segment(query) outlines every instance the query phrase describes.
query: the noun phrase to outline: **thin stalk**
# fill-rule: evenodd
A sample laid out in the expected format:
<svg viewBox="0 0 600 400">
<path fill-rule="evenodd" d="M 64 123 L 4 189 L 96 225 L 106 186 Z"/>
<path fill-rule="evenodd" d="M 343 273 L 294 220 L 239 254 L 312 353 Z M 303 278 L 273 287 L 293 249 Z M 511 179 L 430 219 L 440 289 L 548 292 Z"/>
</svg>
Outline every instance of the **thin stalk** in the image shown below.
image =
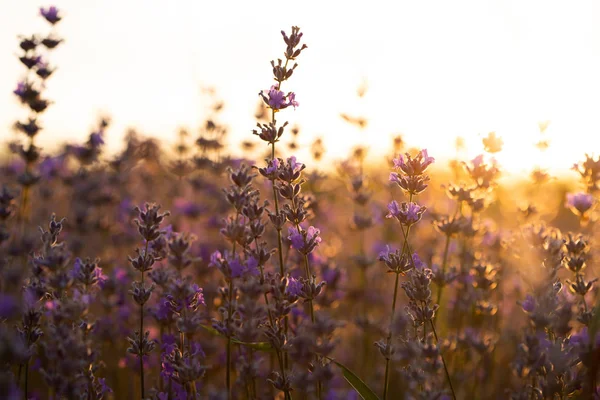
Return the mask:
<svg viewBox="0 0 600 400">
<path fill-rule="evenodd" d="M 274 328 L 274 322 L 273 317 L 271 311 L 269 307 L 269 302 L 268 297 L 266 292 L 263 294 L 268 314 L 269 322 Z M 285 378 L 285 367 L 283 358 L 280 351 L 276 349 L 277 358 L 280 365 L 279 366 L 282 373 L 282 377 Z M 264 282 L 264 271 L 263 266 L 259 266 L 259 270 L 261 275 L 261 281 Z M 284 393 L 286 400 L 291 400 L 291 395 L 287 390 Z M 254 387 L 254 391 L 256 392 L 256 386 Z M 257 249 L 259 244 L 256 243 Z M 249 350 L 252 352 L 252 349 Z"/>
<path fill-rule="evenodd" d="M 455 400 L 457 399 L 452 383 L 448 369 L 443 354 L 442 355 L 440 351 L 440 354 L 442 361 L 447 381 L 450 387 L 453 398 Z M 430 320 L 430 322 L 434 336 L 436 340 L 436 342 L 439 342 L 438 337 L 433 320 Z"/>
<path fill-rule="evenodd" d="M 25 229 L 25 225 L 29 220 L 29 203 L 30 187 L 31 186 L 27 185 L 23 187 L 21 206 L 19 210 L 18 220 L 20 220 L 20 225 L 21 235 L 24 235 Z M 28 175 L 31 171 L 32 163 L 27 161 L 25 165 L 25 170 Z M 29 145 L 30 149 L 34 144 L 34 138 L 30 136 Z"/>
<path fill-rule="evenodd" d="M 24 374 L 25 378 L 24 387 L 24 399 L 27 400 L 28 398 L 28 388 L 29 372 L 28 374 L 29 368 L 29 361 L 27 361 L 25 365 L 25 369 Z"/>
<path fill-rule="evenodd" d="M 141 387 L 141 398 L 143 399 L 145 398 L 144 381 L 144 374 L 143 355 L 140 355 L 139 362 L 140 373 L 141 381 L 140 385 Z M 142 349 L 143 336 L 144 314 L 143 310 L 143 306 L 140 306 L 140 349 Z M 143 283 L 143 279 L 142 277 L 142 281 Z M 142 274 L 143 276 L 143 271 Z"/>
<path fill-rule="evenodd" d="M 391 328 L 393 324 L 397 299 L 399 278 L 399 273 L 396 273 L 392 306 L 391 314 L 390 319 L 389 331 L 386 342 L 387 346 L 389 346 L 391 342 L 392 334 Z M 386 363 L 384 381 L 383 400 L 387 400 L 388 388 L 389 383 L 390 363 L 390 359 L 386 359 Z M 404 237 L 404 241 L 402 249 L 402 254 L 403 256 L 409 247 L 408 239 L 410 231 L 411 226 L 409 224 L 405 232 L 402 226 L 400 227 Z M 409 204 L 413 199 L 413 195 L 412 192 L 409 196 Z"/>
<path fill-rule="evenodd" d="M 162 392 L 164 391 L 164 380 L 159 375 L 159 391 Z M 160 338 L 161 344 L 163 343 L 164 331 L 164 326 L 161 322 L 160 325 Z"/>
<path fill-rule="evenodd" d="M 227 314 L 228 325 L 227 323 L 228 334 L 226 350 L 226 378 L 227 398 L 231 400 L 231 361 L 232 339 L 232 332 L 230 332 L 231 322 L 232 324 L 233 302 L 233 277 L 229 277 L 228 304 L 228 316 Z M 235 240 L 232 245 L 232 251 L 234 258 L 236 255 L 236 244 Z M 236 214 L 236 226 L 239 219 L 239 210 Z"/>
<path fill-rule="evenodd" d="M 284 365 L 284 363 L 281 352 L 277 352 L 277 355 L 280 367 L 280 370 L 283 380 L 286 381 L 286 375 Z M 285 389 L 284 394 L 286 400 L 292 400 L 292 397 L 290 392 L 286 390 Z"/>
<path fill-rule="evenodd" d="M 277 227 L 277 234 L 278 256 L 281 277 L 285 277 L 285 272 L 283 256 L 283 248 L 281 230 Z M 279 217 L 279 203 L 277 191 L 275 186 L 275 182 L 273 179 L 272 185 L 275 208 L 275 215 Z M 288 317 L 287 314 L 284 318 L 284 331 L 287 338 L 289 326 Z M 274 141 L 271 145 L 271 152 L 272 160 L 276 159 L 275 158 L 275 144 Z M 283 358 L 285 368 L 287 368 L 289 361 L 287 351 Z M 275 110 L 272 113 L 272 120 L 275 125 Z"/>
<path fill-rule="evenodd" d="M 139 344 L 140 352 L 143 348 L 144 326 L 144 306 L 140 304 L 140 321 L 139 340 Z M 141 380 L 140 382 L 141 392 L 141 399 L 145 398 L 144 370 L 143 359 L 143 351 L 139 359 L 140 376 Z M 148 250 L 149 241 L 147 239 L 146 241 L 144 253 L 144 258 L 146 258 Z M 144 272 L 142 267 L 141 271 L 141 281 L 142 287 L 144 284 Z"/>
<path fill-rule="evenodd" d="M 282 241 L 281 230 L 277 228 L 278 244 L 278 257 L 279 259 L 280 273 L 283 278 L 285 272 L 284 267 L 282 245 Z M 279 203 L 278 196 L 274 179 L 272 182 L 272 187 L 274 200 L 275 210 L 275 215 L 278 216 L 279 214 Z M 271 157 L 273 161 L 275 158 L 275 144 L 274 141 L 271 145 Z M 273 121 L 275 121 L 274 116 L 273 117 Z"/>
<path fill-rule="evenodd" d="M 232 341 L 231 332 L 228 332 L 228 337 L 226 351 L 226 376 L 227 398 L 231 400 L 231 357 Z M 229 294 L 228 316 L 228 325 L 230 325 L 232 309 L 233 293 L 233 280 L 234 279 L 230 278 L 229 285 Z"/>
<path fill-rule="evenodd" d="M 586 300 L 584 295 L 580 296 L 582 297 L 582 302 L 584 306 L 584 310 L 587 314 L 588 311 L 588 308 Z"/>
<path fill-rule="evenodd" d="M 193 399 L 196 399 L 197 397 L 197 392 L 196 385 L 195 381 L 191 381 L 190 383 L 189 381 L 190 391 Z"/>
<path fill-rule="evenodd" d="M 266 292 L 263 293 L 263 294 L 267 310 L 269 321 L 272 327 L 273 325 L 274 327 L 273 322 L 274 323 L 271 311 L 269 305 L 269 300 Z M 259 265 L 260 276 L 261 278 L 261 283 L 264 283 L 265 279 L 264 273 L 264 269 L 262 265 Z M 255 247 L 258 252 L 259 247 L 257 238 L 255 238 Z"/>
<path fill-rule="evenodd" d="M 252 399 L 257 398 L 256 380 L 254 376 L 253 375 L 250 385 L 252 393 Z M 250 346 L 249 351 L 249 355 L 250 365 L 252 366 L 254 358 L 254 352 L 252 348 Z"/>
<path fill-rule="evenodd" d="M 308 255 L 305 254 L 304 257 L 305 272 L 309 281 L 313 279 L 310 270 L 310 266 L 308 258 Z M 311 321 L 314 326 L 315 320 L 314 308 L 312 299 L 308 299 Z M 321 393 L 322 383 L 319 378 L 316 385 L 317 397 L 320 400 L 321 398 Z M 319 356 L 315 353 L 315 363 L 318 364 L 319 362 Z"/>
<path fill-rule="evenodd" d="M 308 257 L 305 253 L 304 257 L 304 261 L 305 271 L 308 281 L 312 280 L 312 276 L 310 272 L 310 267 Z M 314 310 L 312 299 L 308 300 L 311 319 L 311 321 L 313 324 L 315 323 Z"/>
</svg>

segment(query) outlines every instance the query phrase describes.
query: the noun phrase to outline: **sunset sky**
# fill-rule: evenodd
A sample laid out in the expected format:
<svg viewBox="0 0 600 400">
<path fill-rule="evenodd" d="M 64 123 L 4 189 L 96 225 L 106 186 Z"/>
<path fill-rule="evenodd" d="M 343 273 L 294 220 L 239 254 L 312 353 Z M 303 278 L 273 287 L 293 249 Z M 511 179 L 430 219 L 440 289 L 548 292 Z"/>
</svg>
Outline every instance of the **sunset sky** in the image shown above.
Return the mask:
<svg viewBox="0 0 600 400">
<path fill-rule="evenodd" d="M 308 48 L 298 60 L 299 68 L 284 89 L 295 91 L 301 107 L 282 113 L 280 118 L 301 125 L 301 143 L 308 145 L 316 135 L 322 135 L 330 156 L 344 157 L 354 144 L 367 144 L 374 155 L 389 151 L 392 134 L 402 133 L 410 145 L 428 148 L 433 157 L 451 157 L 456 136 L 464 137 L 472 157 L 482 150 L 481 138 L 494 130 L 505 140 L 504 152 L 498 157 L 504 168 L 517 173 L 537 165 L 554 170 L 566 169 L 588 152 L 600 151 L 600 3 L 596 1 L 371 1 L 291 1 L 279 2 L 172 0 L 58 0 L 54 2 L 64 13 L 56 32 L 67 40 L 49 59 L 58 69 L 49 81 L 47 97 L 56 102 L 43 117 L 42 144 L 49 148 L 65 140 L 84 140 L 99 114 L 108 112 L 114 122 L 107 139 L 110 148 L 117 148 L 127 127 L 137 127 L 143 133 L 172 141 L 180 126 L 195 130 L 205 115 L 206 97 L 201 94 L 201 86 L 212 86 L 227 105 L 221 119 L 230 126 L 232 143 L 251 138 L 258 92 L 272 85 L 270 60 L 282 56 L 284 45 L 279 31 L 300 25 Z M 0 32 L 0 140 L 14 138 L 10 128 L 15 119 L 26 115 L 11 93 L 25 70 L 18 60 L 18 35 L 49 31 L 37 8 L 51 4 L 28 0 L 0 0 L 5 4 Z M 340 119 L 341 112 L 367 117 L 371 123 L 362 133 Z M 545 135 L 552 145 L 542 156 L 533 145 L 541 139 L 537 122 L 551 121 Z M 363 99 L 356 98 L 356 88 L 365 80 L 370 88 Z"/>
</svg>

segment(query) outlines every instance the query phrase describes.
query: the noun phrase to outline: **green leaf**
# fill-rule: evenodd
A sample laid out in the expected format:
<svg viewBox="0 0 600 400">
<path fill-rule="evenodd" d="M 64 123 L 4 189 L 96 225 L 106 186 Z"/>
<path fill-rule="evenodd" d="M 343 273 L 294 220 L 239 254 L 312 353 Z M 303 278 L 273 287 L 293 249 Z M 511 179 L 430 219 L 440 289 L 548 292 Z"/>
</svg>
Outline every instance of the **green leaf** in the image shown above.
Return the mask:
<svg viewBox="0 0 600 400">
<path fill-rule="evenodd" d="M 342 369 L 343 375 L 347 381 L 361 397 L 362 399 L 367 400 L 380 400 L 373 390 L 366 385 L 360 378 L 345 366 L 332 358 L 325 357 L 340 368 Z"/>
<path fill-rule="evenodd" d="M 252 348 L 259 351 L 270 352 L 274 351 L 270 343 L 266 342 L 244 342 L 234 338 L 232 338 L 231 341 L 236 344 Z M 200 326 L 211 334 L 227 339 L 227 337 L 222 334 L 212 327 L 210 326 L 201 324 Z"/>
</svg>

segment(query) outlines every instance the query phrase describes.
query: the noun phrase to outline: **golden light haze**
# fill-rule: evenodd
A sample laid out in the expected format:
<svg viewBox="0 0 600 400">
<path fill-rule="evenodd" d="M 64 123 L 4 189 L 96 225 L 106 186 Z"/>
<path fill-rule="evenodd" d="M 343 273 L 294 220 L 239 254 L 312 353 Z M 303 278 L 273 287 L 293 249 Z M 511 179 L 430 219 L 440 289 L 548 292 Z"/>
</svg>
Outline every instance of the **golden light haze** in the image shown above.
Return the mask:
<svg viewBox="0 0 600 400">
<path fill-rule="evenodd" d="M 329 156 L 344 157 L 355 144 L 369 145 L 371 156 L 390 151 L 392 134 L 402 133 L 410 145 L 429 148 L 429 153 L 440 160 L 454 155 L 455 137 L 464 136 L 470 157 L 482 151 L 481 139 L 493 130 L 505 140 L 504 150 L 498 158 L 504 168 L 517 173 L 536 165 L 556 171 L 568 168 L 586 153 L 600 150 L 600 28 L 600 3 L 596 1 L 370 1 L 339 1 L 255 2 L 251 1 L 59 0 L 52 2 L 3 0 L 3 20 L 0 26 L 0 111 L 0 139 L 11 139 L 13 120 L 26 116 L 12 93 L 24 70 L 17 59 L 18 47 L 17 35 L 36 31 L 47 32 L 47 26 L 38 15 L 39 6 L 56 5 L 65 17 L 56 30 L 66 41 L 51 57 L 51 63 L 59 68 L 48 82 L 47 96 L 56 103 L 44 115 L 40 143 L 49 148 L 67 139 L 83 141 L 99 114 L 108 112 L 113 121 L 107 140 L 110 147 L 117 148 L 126 129 L 133 126 L 143 133 L 172 141 L 179 127 L 197 128 L 205 115 L 206 98 L 200 94 L 200 86 L 213 86 L 226 105 L 222 120 L 231 127 L 231 143 L 252 138 L 258 93 L 272 84 L 270 60 L 282 56 L 281 30 L 300 25 L 309 49 L 302 54 L 297 71 L 284 90 L 296 91 L 300 108 L 283 112 L 280 117 L 301 126 L 301 144 L 309 145 L 317 135 L 322 135 Z M 370 119 L 365 132 L 360 132 L 338 117 L 342 112 Z M 543 155 L 533 145 L 541 139 L 537 122 L 551 120 L 545 135 L 551 146 Z M 363 99 L 356 97 L 356 89 L 364 79 L 370 87 Z"/>
</svg>

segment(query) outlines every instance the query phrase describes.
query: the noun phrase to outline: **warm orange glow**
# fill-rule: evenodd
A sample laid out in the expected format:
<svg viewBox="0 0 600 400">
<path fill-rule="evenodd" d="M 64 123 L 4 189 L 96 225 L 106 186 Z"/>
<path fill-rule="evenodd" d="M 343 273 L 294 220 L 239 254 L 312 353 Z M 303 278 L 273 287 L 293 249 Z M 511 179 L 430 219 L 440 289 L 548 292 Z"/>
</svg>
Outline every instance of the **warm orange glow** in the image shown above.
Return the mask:
<svg viewBox="0 0 600 400">
<path fill-rule="evenodd" d="M 145 133 L 171 140 L 181 125 L 194 129 L 203 118 L 200 85 L 214 86 L 226 104 L 223 118 L 232 128 L 231 142 L 250 138 L 258 91 L 271 85 L 269 61 L 279 56 L 280 42 L 277 32 L 294 24 L 302 27 L 308 48 L 288 89 L 298 92 L 299 110 L 286 112 L 285 118 L 302 126 L 301 144 L 308 146 L 316 135 L 322 135 L 329 156 L 344 157 L 354 144 L 367 144 L 374 155 L 390 151 L 392 134 L 402 132 L 410 145 L 427 147 L 438 158 L 452 157 L 456 135 L 465 138 L 469 157 L 483 150 L 481 139 L 493 130 L 504 139 L 504 151 L 497 156 L 504 168 L 516 172 L 536 166 L 563 171 L 587 152 L 600 148 L 600 123 L 596 116 L 600 107 L 600 48 L 600 4 L 594 1 L 563 2 L 545 1 L 497 1 L 375 2 L 366 7 L 365 2 L 317 1 L 266 3 L 261 6 L 249 1 L 229 2 L 113 0 L 94 1 L 58 0 L 54 3 L 65 13 L 58 30 L 67 41 L 51 58 L 59 68 L 49 83 L 48 95 L 56 104 L 46 113 L 40 141 L 47 146 L 66 139 L 82 139 L 101 111 L 113 116 L 108 144 L 116 147 L 127 126 L 136 126 Z M 11 92 L 23 71 L 16 58 L 18 34 L 47 27 L 35 14 L 40 1 L 19 0 L 6 7 L 0 33 L 0 64 L 2 68 L 0 99 L 2 138 L 10 138 L 9 128 L 21 111 Z M 364 132 L 350 126 L 338 116 L 344 112 L 370 119 Z M 363 99 L 356 96 L 356 88 L 365 78 L 369 87 Z M 535 144 L 548 138 L 550 146 L 544 153 L 536 150 Z M 538 122 L 551 120 L 542 138 Z"/>
</svg>

